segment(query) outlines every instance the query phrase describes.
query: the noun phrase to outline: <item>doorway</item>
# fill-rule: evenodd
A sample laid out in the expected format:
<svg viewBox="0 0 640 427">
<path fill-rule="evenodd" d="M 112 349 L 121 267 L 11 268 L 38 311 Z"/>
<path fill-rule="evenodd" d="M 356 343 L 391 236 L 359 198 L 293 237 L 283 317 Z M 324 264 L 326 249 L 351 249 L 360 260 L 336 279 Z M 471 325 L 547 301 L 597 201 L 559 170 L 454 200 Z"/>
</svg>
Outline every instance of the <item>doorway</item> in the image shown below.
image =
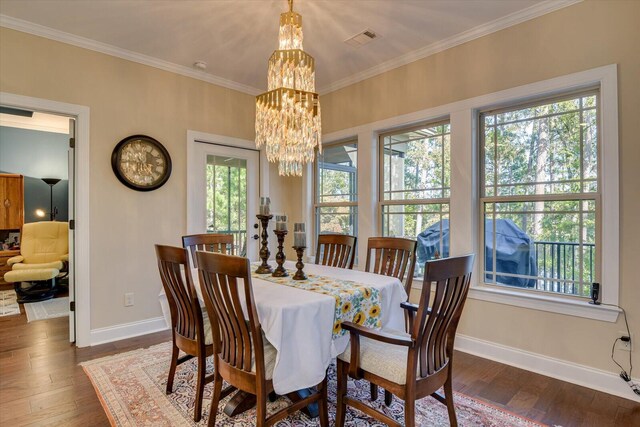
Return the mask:
<svg viewBox="0 0 640 427">
<path fill-rule="evenodd" d="M 248 257 L 253 260 L 257 260 L 258 248 L 257 233 L 255 217 L 257 213 L 257 203 L 259 195 L 260 169 L 260 161 L 259 150 L 236 147 L 194 140 L 192 156 L 190 157 L 189 174 L 192 183 L 189 187 L 191 196 L 188 202 L 188 226 L 189 234 L 204 233 L 215 233 L 232 234 L 234 238 L 234 254 Z"/>
<path fill-rule="evenodd" d="M 23 206 L 25 223 L 33 219 L 28 216 L 35 215 L 37 219 L 70 224 L 68 235 L 68 259 L 60 276 L 65 276 L 62 281 L 68 284 L 68 302 L 64 304 L 69 321 L 69 341 L 81 347 L 90 345 L 89 264 L 89 206 L 88 202 L 89 184 L 89 107 L 11 94 L 2 92 L 0 96 L 0 105 L 4 108 L 31 112 L 35 115 L 45 115 L 66 124 L 66 132 L 60 124 L 60 133 L 64 135 L 65 149 L 60 158 L 55 162 L 56 166 L 66 165 L 66 176 L 59 177 L 49 173 L 36 174 L 38 179 L 47 178 L 44 182 L 49 190 L 46 203 L 36 208 L 26 202 Z M 29 153 L 29 161 L 34 164 L 38 163 L 33 155 L 35 151 Z M 67 196 L 66 201 L 58 197 L 61 191 Z"/>
<path fill-rule="evenodd" d="M 71 309 L 74 303 L 74 284 L 73 229 L 68 226 L 73 223 L 74 203 L 74 156 L 75 118 L 0 105 L 0 179 L 3 204 L 0 219 L 0 242 L 2 246 L 0 254 L 4 260 L 0 281 L 5 303 L 15 298 L 18 315 L 26 316 L 28 323 L 62 317 L 69 317 L 69 342 L 75 342 L 75 314 Z"/>
</svg>

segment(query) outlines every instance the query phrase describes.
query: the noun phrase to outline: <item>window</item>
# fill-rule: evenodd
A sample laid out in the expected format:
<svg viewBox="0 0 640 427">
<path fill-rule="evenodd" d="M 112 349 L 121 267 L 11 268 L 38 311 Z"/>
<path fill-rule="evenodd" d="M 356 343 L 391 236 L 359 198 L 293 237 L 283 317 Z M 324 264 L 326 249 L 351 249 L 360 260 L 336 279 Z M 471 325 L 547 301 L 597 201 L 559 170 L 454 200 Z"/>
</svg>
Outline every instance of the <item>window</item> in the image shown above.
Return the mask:
<svg viewBox="0 0 640 427">
<path fill-rule="evenodd" d="M 323 147 L 323 151 L 317 157 L 315 172 L 316 192 L 315 202 L 316 234 L 342 234 L 357 235 L 357 143 L 353 141 L 334 144 Z"/>
<path fill-rule="evenodd" d="M 215 233 L 232 234 L 234 238 L 235 254 L 246 256 L 247 201 L 247 161 L 243 159 L 233 158 L 226 156 L 207 155 L 206 176 L 206 220 L 208 233 Z"/>
<path fill-rule="evenodd" d="M 600 205 L 598 120 L 599 110 L 599 95 L 597 91 L 590 91 L 524 105 L 480 113 L 481 161 L 481 210 L 484 219 L 480 226 L 484 244 L 484 283 L 549 293 L 588 297 L 592 282 L 599 281 L 599 265 Z"/>
<path fill-rule="evenodd" d="M 440 122 L 386 134 L 380 136 L 381 158 L 381 186 L 380 196 L 382 216 L 382 235 L 387 236 L 417 239 L 418 245 L 415 277 L 422 277 L 426 260 L 449 256 L 449 209 L 450 187 L 450 123 Z"/>
</svg>

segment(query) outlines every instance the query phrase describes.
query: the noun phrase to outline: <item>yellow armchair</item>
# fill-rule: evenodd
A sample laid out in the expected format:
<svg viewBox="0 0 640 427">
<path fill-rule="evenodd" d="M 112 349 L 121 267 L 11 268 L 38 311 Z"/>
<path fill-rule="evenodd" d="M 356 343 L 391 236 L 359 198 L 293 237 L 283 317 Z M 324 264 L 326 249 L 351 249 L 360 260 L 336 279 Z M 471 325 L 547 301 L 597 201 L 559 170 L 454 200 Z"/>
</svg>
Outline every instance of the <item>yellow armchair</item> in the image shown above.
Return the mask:
<svg viewBox="0 0 640 427">
<path fill-rule="evenodd" d="M 23 225 L 21 238 L 20 255 L 10 258 L 6 263 L 13 268 L 4 275 L 4 280 L 15 285 L 16 292 L 19 297 L 19 302 L 24 302 L 52 298 L 56 280 L 62 271 L 67 270 L 66 265 L 68 261 L 68 222 L 45 221 L 45 222 L 28 223 Z"/>
</svg>

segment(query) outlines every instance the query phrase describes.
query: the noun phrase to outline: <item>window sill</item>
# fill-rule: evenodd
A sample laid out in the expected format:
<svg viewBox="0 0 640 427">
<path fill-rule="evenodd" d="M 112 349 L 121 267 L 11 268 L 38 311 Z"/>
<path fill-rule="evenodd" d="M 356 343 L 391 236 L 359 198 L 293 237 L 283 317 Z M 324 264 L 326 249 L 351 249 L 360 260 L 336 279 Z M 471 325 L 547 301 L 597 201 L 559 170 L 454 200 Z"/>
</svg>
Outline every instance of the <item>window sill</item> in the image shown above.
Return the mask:
<svg viewBox="0 0 640 427">
<path fill-rule="evenodd" d="M 498 289 L 491 287 L 481 285 L 471 286 L 469 293 L 469 298 L 537 310 L 609 322 L 616 322 L 620 310 L 614 307 L 601 305 L 594 305 L 590 304 L 586 301 L 580 301 L 547 295 L 538 295 L 527 293 L 523 293 L 506 289 Z"/>
</svg>

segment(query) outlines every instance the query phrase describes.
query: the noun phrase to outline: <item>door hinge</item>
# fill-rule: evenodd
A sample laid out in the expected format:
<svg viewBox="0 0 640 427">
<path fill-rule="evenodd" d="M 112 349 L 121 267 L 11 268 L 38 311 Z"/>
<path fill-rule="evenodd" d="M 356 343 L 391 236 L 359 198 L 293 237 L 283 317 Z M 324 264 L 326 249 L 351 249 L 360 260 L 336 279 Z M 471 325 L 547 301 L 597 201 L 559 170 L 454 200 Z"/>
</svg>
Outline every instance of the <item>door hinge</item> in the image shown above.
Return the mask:
<svg viewBox="0 0 640 427">
<path fill-rule="evenodd" d="M 69 140 L 69 147 L 73 149 L 75 148 L 75 142 L 76 142 L 74 137 L 71 137 Z"/>
<path fill-rule="evenodd" d="M 75 312 L 75 301 L 71 301 L 69 306 L 69 310 L 73 312 Z"/>
<path fill-rule="evenodd" d="M 73 219 L 69 221 L 69 229 L 71 230 L 75 230 L 75 219 L 74 221 Z"/>
</svg>

